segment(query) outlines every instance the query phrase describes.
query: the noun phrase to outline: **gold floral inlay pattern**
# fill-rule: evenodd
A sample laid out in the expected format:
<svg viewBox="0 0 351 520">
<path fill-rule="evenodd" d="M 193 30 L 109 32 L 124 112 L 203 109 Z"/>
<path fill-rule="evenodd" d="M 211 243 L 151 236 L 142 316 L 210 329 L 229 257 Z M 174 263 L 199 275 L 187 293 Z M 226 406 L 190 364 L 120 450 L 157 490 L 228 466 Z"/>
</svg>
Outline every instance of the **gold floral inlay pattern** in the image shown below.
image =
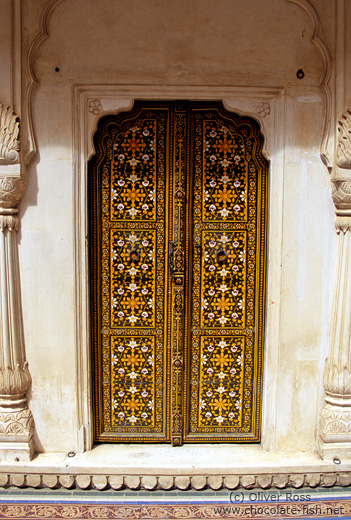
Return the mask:
<svg viewBox="0 0 351 520">
<path fill-rule="evenodd" d="M 193 156 L 194 160 L 193 203 L 193 253 L 191 298 L 192 302 L 192 326 L 190 356 L 190 422 L 189 441 L 212 439 L 224 440 L 237 435 L 258 438 L 257 411 L 259 396 L 256 383 L 261 371 L 262 315 L 264 280 L 264 244 L 265 194 L 264 163 L 256 148 L 257 130 L 248 120 L 241 124 L 240 118 L 224 118 L 215 110 L 194 110 L 193 116 L 195 136 Z"/>
<path fill-rule="evenodd" d="M 91 213 L 93 234 L 91 253 L 95 418 L 96 440 L 101 442 L 172 442 L 175 446 L 187 442 L 258 442 L 260 438 L 260 421 L 265 270 L 266 182 L 267 164 L 262 154 L 263 137 L 255 120 L 228 112 L 218 103 L 186 102 L 140 102 L 131 111 L 101 118 L 95 138 L 96 154 L 90 164 Z"/>
<path fill-rule="evenodd" d="M 165 147 L 167 118 L 168 110 L 141 110 L 137 107 L 133 116 L 122 114 L 102 120 L 102 130 L 97 143 L 98 152 L 94 162 L 96 206 L 100 199 L 99 217 L 95 216 L 96 228 L 95 242 L 101 256 L 96 255 L 95 287 L 100 287 L 100 298 L 97 303 L 100 313 L 95 331 L 100 353 L 101 382 L 96 378 L 95 391 L 100 397 L 101 410 L 96 416 L 97 440 L 128 440 L 132 438 L 145 439 L 153 435 L 161 441 L 167 438 L 169 421 L 165 415 L 166 401 L 165 366 L 167 335 L 164 325 L 169 313 L 167 299 L 167 256 L 165 252 L 168 244 L 166 218 L 168 211 L 166 204 L 166 158 Z"/>
</svg>

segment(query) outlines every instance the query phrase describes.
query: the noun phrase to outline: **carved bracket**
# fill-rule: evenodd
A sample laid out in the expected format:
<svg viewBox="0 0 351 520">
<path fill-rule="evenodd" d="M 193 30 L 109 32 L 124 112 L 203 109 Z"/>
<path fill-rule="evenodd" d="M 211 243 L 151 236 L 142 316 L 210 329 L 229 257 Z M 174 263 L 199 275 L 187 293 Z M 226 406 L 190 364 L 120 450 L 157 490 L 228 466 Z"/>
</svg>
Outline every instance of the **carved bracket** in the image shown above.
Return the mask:
<svg viewBox="0 0 351 520">
<path fill-rule="evenodd" d="M 338 142 L 336 154 L 336 165 L 340 168 L 347 169 L 351 169 L 351 110 L 347 109 L 342 116 L 338 122 Z"/>
<path fill-rule="evenodd" d="M 9 106 L 5 106 L 0 103 L 0 163 L 9 164 L 18 163 L 20 159 L 19 153 L 20 149 L 19 132 L 19 124 L 18 117 Z"/>
</svg>

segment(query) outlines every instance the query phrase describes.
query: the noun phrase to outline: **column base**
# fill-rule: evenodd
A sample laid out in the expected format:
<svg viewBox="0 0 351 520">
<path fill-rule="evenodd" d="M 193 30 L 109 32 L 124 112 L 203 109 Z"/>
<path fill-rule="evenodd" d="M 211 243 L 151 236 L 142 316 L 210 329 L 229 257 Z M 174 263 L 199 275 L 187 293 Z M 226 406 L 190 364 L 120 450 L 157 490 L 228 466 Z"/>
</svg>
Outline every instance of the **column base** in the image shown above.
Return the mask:
<svg viewBox="0 0 351 520">
<path fill-rule="evenodd" d="M 318 445 L 318 452 L 322 459 L 327 460 L 331 460 L 338 459 L 343 462 L 347 459 L 351 460 L 351 406 L 342 406 L 333 404 L 326 402 L 321 414 L 320 425 L 320 431 Z"/>
<path fill-rule="evenodd" d="M 34 445 L 33 441 L 25 441 L 21 442 L 18 438 L 15 442 L 7 442 L 9 441 L 1 442 L 0 440 L 0 462 L 27 462 L 32 460 L 35 452 Z"/>
<path fill-rule="evenodd" d="M 0 461 L 30 461 L 34 455 L 34 443 L 33 439 L 34 427 L 34 422 L 30 410 L 27 408 L 13 411 L 1 409 L 0 412 Z"/>
<path fill-rule="evenodd" d="M 318 444 L 318 453 L 321 458 L 326 461 L 336 461 L 344 462 L 351 459 L 351 440 L 348 442 L 325 442 L 320 436 Z M 339 462 L 336 463 L 339 464 Z"/>
</svg>

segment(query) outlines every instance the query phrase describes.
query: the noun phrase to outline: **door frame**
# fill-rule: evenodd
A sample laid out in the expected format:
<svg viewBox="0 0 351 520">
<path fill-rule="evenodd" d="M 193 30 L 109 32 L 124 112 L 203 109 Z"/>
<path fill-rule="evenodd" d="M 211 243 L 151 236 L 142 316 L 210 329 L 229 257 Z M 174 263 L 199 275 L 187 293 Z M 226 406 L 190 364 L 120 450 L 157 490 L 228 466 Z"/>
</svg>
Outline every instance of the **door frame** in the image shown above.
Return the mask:
<svg viewBox="0 0 351 520">
<path fill-rule="evenodd" d="M 280 325 L 281 264 L 282 250 L 282 222 L 284 169 L 284 135 L 285 93 L 283 88 L 166 86 L 78 85 L 73 88 L 73 208 L 74 259 L 75 279 L 75 364 L 76 382 L 78 449 L 80 453 L 93 448 L 93 414 L 92 391 L 93 380 L 91 363 L 89 257 L 88 239 L 89 221 L 87 208 L 88 200 L 88 161 L 95 152 L 93 140 L 98 120 L 105 115 L 131 110 L 136 99 L 151 100 L 168 100 L 183 99 L 195 101 L 222 101 L 224 108 L 237 114 L 249 116 L 257 120 L 265 139 L 263 153 L 269 162 L 268 193 L 266 298 L 262 401 L 261 447 L 268 451 L 275 451 L 275 436 Z"/>
</svg>

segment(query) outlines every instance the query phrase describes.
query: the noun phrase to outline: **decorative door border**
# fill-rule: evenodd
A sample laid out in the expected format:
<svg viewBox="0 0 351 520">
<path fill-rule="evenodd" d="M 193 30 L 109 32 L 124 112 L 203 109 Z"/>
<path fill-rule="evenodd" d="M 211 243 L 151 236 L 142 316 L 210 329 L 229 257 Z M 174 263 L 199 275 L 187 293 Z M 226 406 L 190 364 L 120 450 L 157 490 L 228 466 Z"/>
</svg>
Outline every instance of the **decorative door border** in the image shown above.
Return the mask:
<svg viewBox="0 0 351 520">
<path fill-rule="evenodd" d="M 73 215 L 75 282 L 75 339 L 76 383 L 78 444 L 80 453 L 91 449 L 93 444 L 92 376 L 91 359 L 89 285 L 87 189 L 88 161 L 94 153 L 93 138 L 99 118 L 105 115 L 131 109 L 136 99 L 151 100 L 175 100 L 179 99 L 221 101 L 227 110 L 255 118 L 260 124 L 262 133 L 265 137 L 264 154 L 269 161 L 267 261 L 265 347 L 263 366 L 262 435 L 261 447 L 268 451 L 275 451 L 275 434 L 280 322 L 283 188 L 284 176 L 284 161 L 285 93 L 283 88 L 226 87 L 99 85 L 78 85 L 73 87 Z M 271 301 L 276 304 L 268 305 Z"/>
</svg>

